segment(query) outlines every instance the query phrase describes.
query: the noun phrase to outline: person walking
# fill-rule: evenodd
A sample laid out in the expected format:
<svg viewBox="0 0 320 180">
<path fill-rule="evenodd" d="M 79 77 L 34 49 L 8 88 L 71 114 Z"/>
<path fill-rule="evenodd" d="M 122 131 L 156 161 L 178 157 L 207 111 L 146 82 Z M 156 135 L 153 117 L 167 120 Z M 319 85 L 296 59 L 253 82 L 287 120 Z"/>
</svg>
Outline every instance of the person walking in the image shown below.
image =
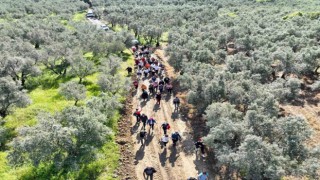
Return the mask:
<svg viewBox="0 0 320 180">
<path fill-rule="evenodd" d="M 165 77 L 164 80 L 165 84 L 168 84 L 170 82 L 170 78 L 169 77 Z"/>
<path fill-rule="evenodd" d="M 136 118 L 137 123 L 140 122 L 141 110 L 142 109 L 137 108 L 135 112 L 133 114 Z"/>
<path fill-rule="evenodd" d="M 151 117 L 152 118 L 148 119 L 147 123 L 150 127 L 150 129 L 154 130 L 154 124 L 156 124 L 156 123 L 155 119 Z"/>
<path fill-rule="evenodd" d="M 174 147 L 179 139 L 180 142 L 182 138 L 181 137 L 179 133 L 180 132 L 174 132 L 173 134 L 172 132 L 171 138 L 173 142 Z"/>
<path fill-rule="evenodd" d="M 142 74 L 142 70 L 140 68 L 137 72 L 137 77 L 140 81 Z"/>
<path fill-rule="evenodd" d="M 160 93 L 162 94 L 162 93 L 164 89 L 164 85 L 162 84 L 160 84 L 158 88 Z"/>
<path fill-rule="evenodd" d="M 173 102 L 175 109 L 173 110 L 178 110 L 180 103 L 180 99 L 176 96 L 173 101 Z"/>
<path fill-rule="evenodd" d="M 141 145 L 143 145 L 145 141 L 146 133 L 145 129 L 142 129 L 139 134 L 140 135 L 140 139 Z"/>
<path fill-rule="evenodd" d="M 131 75 L 132 71 L 132 67 L 127 67 L 126 69 L 128 73 L 128 75 Z"/>
<path fill-rule="evenodd" d="M 171 95 L 173 87 L 171 83 L 168 83 L 164 86 L 166 86 L 167 92 Z"/>
<path fill-rule="evenodd" d="M 154 93 L 154 89 L 153 84 L 149 84 L 149 87 L 148 87 L 150 94 L 153 94 Z"/>
<path fill-rule="evenodd" d="M 148 77 L 149 69 L 147 67 L 146 70 L 145 68 L 143 72 L 144 74 L 144 78 L 147 78 Z"/>
<path fill-rule="evenodd" d="M 143 113 L 140 118 L 140 119 L 143 124 L 143 129 L 145 129 L 146 124 L 148 120 L 147 114 L 146 116 L 144 113 Z"/>
<path fill-rule="evenodd" d="M 137 80 L 136 79 L 133 83 L 133 84 L 136 90 L 138 88 L 138 84 L 139 84 Z"/>
<path fill-rule="evenodd" d="M 161 105 L 160 104 L 161 98 L 161 95 L 159 91 L 156 95 L 157 104 Z"/>
<path fill-rule="evenodd" d="M 166 146 L 169 141 L 169 137 L 166 133 L 161 139 L 161 143 L 162 142 L 164 147 L 166 147 Z"/>
<path fill-rule="evenodd" d="M 204 146 L 202 139 L 200 137 L 199 139 L 196 143 L 195 141 L 196 153 L 197 153 L 199 148 L 200 148 L 202 155 L 202 157 L 205 157 L 205 151 L 204 153 L 205 148 L 205 144 Z"/>
<path fill-rule="evenodd" d="M 201 172 L 198 176 L 198 180 L 208 180 L 208 174 L 205 170 L 204 172 Z"/>
<path fill-rule="evenodd" d="M 144 170 L 143 175 L 146 180 L 148 180 L 150 176 L 150 180 L 153 180 L 153 174 L 157 172 L 155 169 L 156 168 L 150 167 L 146 167 Z"/>
<path fill-rule="evenodd" d="M 161 126 L 164 132 L 164 134 L 167 134 L 167 130 L 171 129 L 170 128 L 170 127 L 169 123 L 165 122 L 164 123 L 163 122 Z"/>
</svg>

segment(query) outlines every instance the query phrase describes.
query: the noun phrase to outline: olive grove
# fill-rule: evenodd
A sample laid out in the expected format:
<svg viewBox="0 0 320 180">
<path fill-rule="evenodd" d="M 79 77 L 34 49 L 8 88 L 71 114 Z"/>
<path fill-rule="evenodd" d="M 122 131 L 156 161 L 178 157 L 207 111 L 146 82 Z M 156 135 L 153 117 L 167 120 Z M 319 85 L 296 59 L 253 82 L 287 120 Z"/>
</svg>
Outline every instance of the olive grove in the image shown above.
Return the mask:
<svg viewBox="0 0 320 180">
<path fill-rule="evenodd" d="M 197 111 L 197 115 L 203 115 L 207 121 L 207 126 L 210 130 L 209 134 L 204 138 L 210 150 L 214 152 L 215 168 L 219 171 L 224 169 L 229 180 L 234 175 L 247 179 L 280 179 L 285 176 L 306 177 L 313 179 L 319 178 L 319 146 L 309 146 L 307 142 L 312 136 L 313 130 L 304 116 L 283 115 L 280 108 L 280 104 L 290 104 L 300 101 L 302 91 L 308 91 L 319 92 L 320 44 L 319 31 L 320 5 L 318 1 L 282 0 L 263 1 L 245 0 L 233 0 L 219 1 L 215 0 L 201 1 L 178 0 L 166 1 L 127 1 L 97 1 L 105 7 L 104 16 L 113 26 L 118 25 L 130 31 L 139 39 L 143 39 L 145 43 L 158 43 L 159 33 L 168 32 L 166 53 L 169 57 L 169 62 L 180 75 L 178 79 L 182 89 L 188 92 L 187 100 Z M 305 82 L 306 77 L 311 81 Z"/>
</svg>

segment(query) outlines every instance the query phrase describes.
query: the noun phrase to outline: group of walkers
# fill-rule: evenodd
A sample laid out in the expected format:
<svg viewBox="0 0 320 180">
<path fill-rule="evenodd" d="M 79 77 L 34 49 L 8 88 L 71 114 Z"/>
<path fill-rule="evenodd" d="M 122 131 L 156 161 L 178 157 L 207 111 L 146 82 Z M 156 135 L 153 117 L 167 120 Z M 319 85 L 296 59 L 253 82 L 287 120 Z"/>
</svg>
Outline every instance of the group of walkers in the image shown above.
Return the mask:
<svg viewBox="0 0 320 180">
<path fill-rule="evenodd" d="M 150 97 L 155 97 L 156 101 L 156 105 L 160 105 L 163 93 L 167 90 L 167 96 L 171 96 L 173 88 L 171 80 L 169 77 L 164 77 L 164 65 L 159 61 L 155 58 L 151 56 L 151 52 L 149 48 L 145 46 L 141 47 L 136 46 L 131 48 L 135 56 L 136 75 L 136 79 L 133 83 L 135 89 L 138 90 L 140 81 L 142 82 L 140 86 L 142 91 L 141 97 L 144 101 L 148 101 Z M 152 117 L 148 117 L 146 113 L 142 113 L 142 108 L 138 107 L 133 114 L 136 118 L 136 124 L 139 128 L 142 122 L 142 126 L 139 134 L 141 146 L 145 145 L 146 137 L 147 137 L 146 126 L 150 126 L 149 133 L 154 131 L 155 124 L 157 124 L 156 120 Z M 168 132 L 171 127 L 169 123 L 165 121 L 160 126 L 163 131 L 163 135 L 160 140 L 162 148 L 166 148 L 171 138 L 174 148 L 179 141 L 183 140 L 179 132 L 175 131 L 172 132 L 169 138 Z M 145 167 L 143 174 L 146 179 L 153 179 L 153 174 L 157 172 L 155 168 L 151 167 Z M 202 155 L 204 158 L 204 145 L 201 139 L 195 143 L 196 151 L 201 148 Z M 174 97 L 173 100 L 174 107 L 174 111 L 179 111 L 180 100 L 178 97 Z M 197 179 L 202 180 L 208 180 L 208 174 L 205 172 L 200 173 Z M 133 68 L 129 67 L 126 70 L 128 71 L 128 75 L 131 75 Z M 141 81 L 139 80 L 149 80 L 149 84 L 148 86 Z M 193 178 L 188 178 L 191 180 Z"/>
</svg>

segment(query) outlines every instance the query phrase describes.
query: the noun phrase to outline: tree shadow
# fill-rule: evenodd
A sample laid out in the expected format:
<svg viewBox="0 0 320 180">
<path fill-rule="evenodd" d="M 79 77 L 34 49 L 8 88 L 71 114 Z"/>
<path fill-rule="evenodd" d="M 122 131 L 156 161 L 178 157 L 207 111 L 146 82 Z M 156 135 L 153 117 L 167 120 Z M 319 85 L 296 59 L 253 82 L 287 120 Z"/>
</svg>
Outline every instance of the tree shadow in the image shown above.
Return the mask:
<svg viewBox="0 0 320 180">
<path fill-rule="evenodd" d="M 132 55 L 131 53 L 122 52 L 121 54 L 121 58 L 123 62 L 124 62 L 130 59 Z"/>
<path fill-rule="evenodd" d="M 167 155 L 167 148 L 165 147 L 162 153 L 159 154 L 159 159 L 162 167 L 164 167 L 166 163 L 167 158 L 168 160 Z"/>
<path fill-rule="evenodd" d="M 192 135 L 190 133 L 186 134 L 188 133 L 183 133 L 182 138 L 183 136 L 183 140 L 181 142 L 182 146 L 181 144 L 181 147 L 187 156 L 188 155 L 193 155 L 195 152 L 195 147 Z"/>
<path fill-rule="evenodd" d="M 169 162 L 170 162 L 172 167 L 176 166 L 175 165 L 175 163 L 179 156 L 177 153 L 178 151 L 177 152 L 177 147 L 173 145 L 172 145 L 170 149 L 171 149 L 171 152 L 169 158 Z"/>
</svg>

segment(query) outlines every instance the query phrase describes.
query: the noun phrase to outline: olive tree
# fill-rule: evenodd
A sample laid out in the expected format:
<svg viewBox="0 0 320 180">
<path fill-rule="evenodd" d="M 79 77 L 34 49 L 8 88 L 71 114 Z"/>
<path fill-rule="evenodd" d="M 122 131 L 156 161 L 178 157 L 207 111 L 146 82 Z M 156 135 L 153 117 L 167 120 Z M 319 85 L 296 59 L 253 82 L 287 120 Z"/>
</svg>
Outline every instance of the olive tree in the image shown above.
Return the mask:
<svg viewBox="0 0 320 180">
<path fill-rule="evenodd" d="M 8 157 L 9 161 L 12 165 L 19 166 L 29 162 L 36 167 L 42 164 L 48 165 L 53 164 L 55 168 L 79 169 L 81 164 L 96 159 L 95 153 L 97 152 L 97 148 L 101 147 L 107 140 L 107 137 L 111 134 L 111 130 L 104 124 L 107 120 L 103 114 L 98 114 L 84 107 L 70 107 L 54 116 L 47 114 L 41 114 L 38 118 L 39 121 L 37 125 L 29 127 L 28 126 L 18 129 L 18 136 L 11 142 L 12 149 Z"/>
<path fill-rule="evenodd" d="M 13 78 L 7 77 L 1 77 L 0 80 L 0 116 L 3 117 L 7 116 L 10 111 L 15 107 L 24 107 L 31 103 L 26 93 L 26 91 L 22 90 L 21 91 L 21 86 L 16 82 L 11 79 Z"/>
<path fill-rule="evenodd" d="M 60 84 L 60 92 L 58 92 L 66 98 L 67 99 L 76 101 L 74 105 L 77 105 L 78 101 L 86 98 L 86 87 L 84 85 L 76 83 L 77 82 L 71 81 L 64 84 Z"/>
<path fill-rule="evenodd" d="M 87 60 L 82 57 L 76 57 L 71 60 L 70 59 L 71 73 L 79 78 L 79 83 L 82 83 L 82 80 L 87 76 L 93 73 L 94 71 L 94 63 L 91 61 Z"/>
</svg>

